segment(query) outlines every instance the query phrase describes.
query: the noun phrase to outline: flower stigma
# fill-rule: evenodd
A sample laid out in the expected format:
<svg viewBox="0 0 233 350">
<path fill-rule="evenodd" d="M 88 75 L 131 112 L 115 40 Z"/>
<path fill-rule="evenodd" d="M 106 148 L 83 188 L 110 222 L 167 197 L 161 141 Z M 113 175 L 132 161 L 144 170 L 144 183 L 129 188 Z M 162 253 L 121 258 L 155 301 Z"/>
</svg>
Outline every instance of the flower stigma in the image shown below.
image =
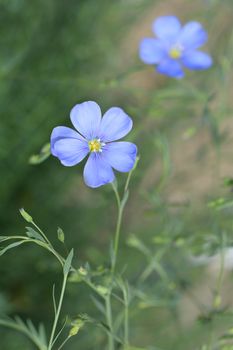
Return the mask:
<svg viewBox="0 0 233 350">
<path fill-rule="evenodd" d="M 106 144 L 102 142 L 101 143 L 100 139 L 94 139 L 88 142 L 90 152 L 102 152 L 102 146 L 103 146 Z"/>
<path fill-rule="evenodd" d="M 181 57 L 182 53 L 182 49 L 180 47 L 176 46 L 175 46 L 171 48 L 169 52 L 169 56 L 174 59 L 177 59 Z"/>
</svg>

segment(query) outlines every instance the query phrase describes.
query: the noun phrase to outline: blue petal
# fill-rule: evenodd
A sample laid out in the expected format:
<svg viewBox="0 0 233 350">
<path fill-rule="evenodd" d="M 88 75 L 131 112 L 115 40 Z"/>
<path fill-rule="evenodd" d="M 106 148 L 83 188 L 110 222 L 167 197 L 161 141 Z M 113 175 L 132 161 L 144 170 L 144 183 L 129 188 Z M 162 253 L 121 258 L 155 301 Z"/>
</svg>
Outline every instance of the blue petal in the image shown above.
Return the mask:
<svg viewBox="0 0 233 350">
<path fill-rule="evenodd" d="M 56 155 L 64 166 L 72 166 L 77 164 L 83 160 L 90 150 L 86 141 L 81 141 L 77 139 L 71 138 L 67 138 L 65 139 L 61 139 L 55 142 L 54 147 L 55 153 Z"/>
<path fill-rule="evenodd" d="M 75 105 L 71 111 L 70 117 L 72 122 L 74 126 L 80 133 L 82 135 L 87 139 L 90 140 L 97 137 L 97 134 L 99 129 L 101 118 L 101 112 L 100 108 L 98 104 L 92 101 L 87 101 L 89 102 L 84 102 L 80 104 Z"/>
<path fill-rule="evenodd" d="M 181 65 L 179 61 L 167 58 L 167 59 L 162 62 L 157 66 L 157 70 L 159 73 L 167 75 L 171 77 L 178 78 L 178 79 L 183 78 L 184 74 L 184 73 L 182 70 L 182 69 Z"/>
<path fill-rule="evenodd" d="M 195 49 L 201 46 L 206 42 L 208 38 L 208 34 L 207 33 L 203 28 L 201 24 L 193 21 L 194 22 L 188 22 L 182 29 L 180 35 L 178 39 L 178 42 L 183 46 L 184 50 L 193 49 Z"/>
<path fill-rule="evenodd" d="M 165 55 L 165 50 L 161 42 L 161 41 L 151 38 L 144 38 L 141 42 L 139 48 L 139 55 L 142 61 L 146 63 L 147 64 L 155 64 L 161 61 Z"/>
<path fill-rule="evenodd" d="M 175 40 L 179 34 L 180 32 L 181 26 L 180 22 L 177 17 L 173 16 L 161 16 L 154 21 L 153 26 L 153 30 L 157 37 L 165 41 L 171 42 Z"/>
<path fill-rule="evenodd" d="M 135 161 L 137 153 L 137 148 L 135 144 L 128 142 L 114 142 L 106 145 L 103 149 L 102 155 L 105 160 L 109 164 L 115 169 L 121 172 L 128 172 L 133 168 Z"/>
<path fill-rule="evenodd" d="M 133 123 L 130 117 L 120 108 L 116 107 L 112 107 L 105 113 L 103 117 L 101 122 L 100 129 L 99 137 L 101 141 L 108 142 L 117 140 L 125 136 L 132 128 Z"/>
<path fill-rule="evenodd" d="M 100 153 L 93 153 L 95 152 L 91 153 L 88 159 L 84 169 L 84 180 L 87 186 L 94 188 L 99 187 L 108 183 L 110 183 L 114 181 L 115 177 L 114 173 L 111 167 L 102 157 Z"/>
<path fill-rule="evenodd" d="M 80 135 L 74 130 L 70 128 L 62 126 L 58 126 L 53 129 L 52 133 L 50 138 L 51 152 L 54 156 L 58 156 L 57 155 L 54 148 L 55 141 L 56 142 L 61 139 L 70 138 L 78 139 L 80 140 L 84 140 L 81 135 Z"/>
<path fill-rule="evenodd" d="M 189 51 L 189 52 L 183 55 L 182 60 L 183 63 L 187 68 L 195 70 L 200 70 L 209 68 L 212 64 L 212 58 L 207 54 L 203 52 L 197 51 Z"/>
</svg>

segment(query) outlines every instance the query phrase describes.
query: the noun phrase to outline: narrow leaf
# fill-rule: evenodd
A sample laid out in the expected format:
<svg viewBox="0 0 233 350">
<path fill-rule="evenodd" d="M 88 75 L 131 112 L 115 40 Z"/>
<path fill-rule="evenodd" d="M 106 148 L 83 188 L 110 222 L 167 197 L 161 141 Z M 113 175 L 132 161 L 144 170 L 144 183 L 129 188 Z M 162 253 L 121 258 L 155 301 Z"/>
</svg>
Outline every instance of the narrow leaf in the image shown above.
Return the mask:
<svg viewBox="0 0 233 350">
<path fill-rule="evenodd" d="M 66 260 L 65 261 L 63 269 L 64 275 L 68 275 L 68 274 L 70 270 L 73 257 L 73 248 L 68 255 Z"/>
<path fill-rule="evenodd" d="M 56 316 L 57 311 L 57 307 L 55 295 L 55 284 L 53 284 L 53 289 L 52 294 L 53 298 L 53 302 L 54 312 Z"/>
<path fill-rule="evenodd" d="M 44 325 L 45 324 L 41 323 L 39 325 L 38 334 L 40 339 L 43 344 L 45 344 L 46 348 L 47 346 L 47 338 Z"/>
<path fill-rule="evenodd" d="M 22 241 L 15 242 L 11 244 L 0 250 L 0 256 L 4 254 L 9 250 L 18 246 L 24 243 L 25 243 L 26 240 L 20 240 Z"/>
<path fill-rule="evenodd" d="M 32 238 L 37 239 L 46 243 L 46 242 L 41 234 L 36 231 L 32 228 L 30 227 L 26 227 L 26 233 L 28 237 Z"/>
<path fill-rule="evenodd" d="M 106 311 L 104 306 L 96 297 L 92 296 L 91 297 L 91 298 L 94 304 L 99 311 L 103 314 L 105 314 Z"/>
</svg>

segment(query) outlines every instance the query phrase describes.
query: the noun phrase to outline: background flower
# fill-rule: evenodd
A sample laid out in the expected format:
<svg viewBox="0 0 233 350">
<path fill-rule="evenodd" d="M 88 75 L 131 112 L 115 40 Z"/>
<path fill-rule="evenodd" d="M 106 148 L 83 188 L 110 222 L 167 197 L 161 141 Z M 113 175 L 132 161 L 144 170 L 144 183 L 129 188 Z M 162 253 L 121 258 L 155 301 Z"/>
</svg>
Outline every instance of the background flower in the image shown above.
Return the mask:
<svg viewBox="0 0 233 350">
<path fill-rule="evenodd" d="M 185 75 L 182 69 L 182 65 L 189 69 L 196 70 L 208 69 L 212 64 L 212 58 L 207 54 L 197 50 L 200 47 L 206 43 L 208 37 L 207 33 L 203 28 L 201 24 L 195 21 L 189 22 L 182 27 L 180 22 L 176 16 L 162 16 L 155 20 L 152 27 L 154 33 L 157 37 L 157 39 L 151 38 L 145 38 L 140 42 L 139 53 L 141 60 L 147 64 L 157 64 L 157 72 L 176 78 L 181 78 Z"/>
<path fill-rule="evenodd" d="M 95 188 L 114 181 L 115 176 L 112 168 L 121 172 L 128 172 L 133 168 L 135 161 L 137 152 L 137 148 L 135 144 L 128 142 L 113 142 L 127 135 L 131 129 L 133 124 L 131 119 L 121 108 L 115 107 L 110 108 L 101 119 L 101 110 L 97 103 L 89 101 L 76 105 L 71 111 L 70 118 L 77 131 L 67 127 L 59 126 L 54 129 L 51 135 L 51 151 L 54 156 L 58 157 L 64 166 L 73 166 L 79 163 L 89 154 L 90 154 L 84 169 L 84 181 L 89 186 Z"/>
</svg>

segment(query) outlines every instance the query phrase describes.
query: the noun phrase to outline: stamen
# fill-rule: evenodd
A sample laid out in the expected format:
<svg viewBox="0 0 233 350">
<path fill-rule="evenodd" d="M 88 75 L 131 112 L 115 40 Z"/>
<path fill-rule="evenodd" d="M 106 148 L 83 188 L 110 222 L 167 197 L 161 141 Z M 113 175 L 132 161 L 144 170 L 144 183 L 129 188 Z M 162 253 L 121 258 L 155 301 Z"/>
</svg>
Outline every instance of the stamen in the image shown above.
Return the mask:
<svg viewBox="0 0 233 350">
<path fill-rule="evenodd" d="M 105 145 L 102 143 L 101 143 L 100 139 L 94 139 L 88 142 L 88 143 L 90 151 L 91 152 L 102 152 L 102 151 L 101 147 Z"/>
<path fill-rule="evenodd" d="M 180 58 L 182 53 L 182 49 L 180 47 L 176 46 L 175 46 L 171 48 L 169 52 L 169 56 L 174 59 L 176 59 Z"/>
</svg>

